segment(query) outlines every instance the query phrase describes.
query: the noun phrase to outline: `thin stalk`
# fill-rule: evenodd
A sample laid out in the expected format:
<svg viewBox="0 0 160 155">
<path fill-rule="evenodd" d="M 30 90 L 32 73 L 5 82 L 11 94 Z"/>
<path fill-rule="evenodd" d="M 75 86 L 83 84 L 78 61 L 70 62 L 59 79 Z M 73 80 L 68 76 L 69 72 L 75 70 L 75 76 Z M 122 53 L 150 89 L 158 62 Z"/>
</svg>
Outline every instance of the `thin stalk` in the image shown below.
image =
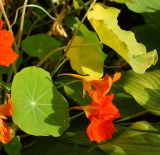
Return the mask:
<svg viewBox="0 0 160 155">
<path fill-rule="evenodd" d="M 9 30 L 12 35 L 14 35 L 9 21 L 6 13 L 3 6 L 2 0 L 0 0 L 0 7 L 5 20 Z"/>
<path fill-rule="evenodd" d="M 47 54 L 36 66 L 39 67 L 48 59 L 50 58 L 50 56 L 59 51 L 63 50 L 68 46 L 62 46 L 64 47 L 57 48 Z"/>
<path fill-rule="evenodd" d="M 17 45 L 18 50 L 19 49 L 22 37 L 23 31 L 24 21 L 25 15 L 26 7 L 28 0 L 25 0 L 23 6 L 23 8 L 21 18 L 19 31 Z"/>
<path fill-rule="evenodd" d="M 148 110 L 147 110 L 134 114 L 131 115 L 123 118 L 116 121 L 115 122 L 117 123 L 131 119 L 135 118 L 144 114 L 148 112 Z"/>
<path fill-rule="evenodd" d="M 70 118 L 70 119 L 74 119 L 82 115 L 83 114 L 85 113 L 83 112 L 80 113 L 75 115 L 71 117 Z"/>
</svg>

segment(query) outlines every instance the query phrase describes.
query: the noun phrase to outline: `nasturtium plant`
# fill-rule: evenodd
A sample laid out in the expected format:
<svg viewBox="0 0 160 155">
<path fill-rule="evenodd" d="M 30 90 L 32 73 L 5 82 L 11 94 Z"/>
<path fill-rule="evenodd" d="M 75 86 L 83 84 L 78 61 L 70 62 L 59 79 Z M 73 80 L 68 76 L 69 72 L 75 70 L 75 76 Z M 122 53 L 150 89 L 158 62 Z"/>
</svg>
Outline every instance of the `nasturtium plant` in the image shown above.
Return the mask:
<svg viewBox="0 0 160 155">
<path fill-rule="evenodd" d="M 35 0 L 30 1 L 26 0 L 22 1 L 0 0 L 0 155 L 29 155 L 33 154 L 44 155 L 60 154 L 61 155 L 131 155 L 160 155 L 160 125 L 159 121 L 160 113 L 160 106 L 159 102 L 160 98 L 160 61 L 158 60 L 160 47 L 159 40 L 160 42 L 160 0 L 92 0 L 88 1 L 84 0 L 51 0 L 47 1 Z"/>
<path fill-rule="evenodd" d="M 69 125 L 68 104 L 66 100 L 64 98 L 58 91 L 53 84 L 52 80 L 48 72 L 40 68 L 33 67 L 29 67 L 22 70 L 18 73 L 16 75 L 14 78 L 12 85 L 12 89 L 13 111 L 13 120 L 18 126 L 20 128 L 27 133 L 33 135 L 46 136 L 51 135 L 56 137 L 60 136 L 63 132 Z"/>
</svg>

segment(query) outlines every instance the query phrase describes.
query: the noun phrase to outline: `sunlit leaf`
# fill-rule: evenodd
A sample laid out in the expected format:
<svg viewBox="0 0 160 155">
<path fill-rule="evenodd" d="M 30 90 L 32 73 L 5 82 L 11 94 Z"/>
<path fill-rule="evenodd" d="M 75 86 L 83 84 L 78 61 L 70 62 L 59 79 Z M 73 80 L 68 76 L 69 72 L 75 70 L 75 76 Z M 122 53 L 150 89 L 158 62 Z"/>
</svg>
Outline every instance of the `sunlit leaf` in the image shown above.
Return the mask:
<svg viewBox="0 0 160 155">
<path fill-rule="evenodd" d="M 68 128 L 69 124 L 68 106 L 67 102 L 61 95 L 57 90 L 53 84 L 50 76 L 49 73 L 42 69 L 34 67 L 27 67 L 29 68 L 24 68 L 23 70 L 16 74 L 13 80 L 12 87 L 12 91 L 13 111 L 13 120 L 18 126 L 21 129 L 27 133 L 33 135 L 37 135 L 46 136 L 51 135 L 56 136 L 56 137 L 61 135 L 66 128 Z"/>
<path fill-rule="evenodd" d="M 127 93 L 131 94 L 138 103 L 149 111 L 157 115 L 160 115 L 160 102 L 159 104 L 160 96 L 160 75 L 160 70 L 154 70 L 156 71 L 147 72 L 143 74 L 139 74 L 132 71 L 124 72 L 123 72 L 121 80 L 118 82 L 120 82 Z"/>
<path fill-rule="evenodd" d="M 159 10 L 160 10 L 160 5 L 159 0 L 136 0 L 133 2 L 126 2 L 127 7 L 131 10 L 139 13 L 146 12 L 153 12 Z"/>
<path fill-rule="evenodd" d="M 95 78 L 93 79 L 98 79 L 102 77 L 103 75 L 103 67 L 105 56 L 105 54 L 101 51 L 101 47 L 98 43 L 100 42 L 96 41 L 96 36 L 94 33 L 90 33 L 90 36 L 86 37 L 80 36 L 75 36 L 71 44 L 71 49 L 70 47 L 67 53 L 67 57 L 71 60 L 70 61 L 72 68 L 80 74 L 85 75 L 90 75 L 88 76 Z"/>
<path fill-rule="evenodd" d="M 160 149 L 160 136 L 158 133 L 159 131 L 146 121 L 141 121 L 134 123 L 117 138 L 111 142 L 107 142 L 103 144 L 100 144 L 99 147 L 104 151 L 108 153 L 110 150 L 110 154 L 113 155 L 153 155 L 159 155 Z"/>
<path fill-rule="evenodd" d="M 122 30 L 118 25 L 118 21 L 117 18 L 120 11 L 120 10 L 117 9 L 112 7 L 108 7 L 100 3 L 97 3 L 93 8 L 93 10 L 89 12 L 88 17 L 89 20 L 93 27 L 97 33 L 101 41 L 101 42 L 105 44 L 113 49 L 128 62 L 134 71 L 138 73 L 144 73 L 146 69 L 153 65 L 157 62 L 158 57 L 156 49 L 150 52 L 146 52 L 146 47 L 142 44 L 137 42 L 136 40 L 133 32 L 129 31 Z"/>
</svg>

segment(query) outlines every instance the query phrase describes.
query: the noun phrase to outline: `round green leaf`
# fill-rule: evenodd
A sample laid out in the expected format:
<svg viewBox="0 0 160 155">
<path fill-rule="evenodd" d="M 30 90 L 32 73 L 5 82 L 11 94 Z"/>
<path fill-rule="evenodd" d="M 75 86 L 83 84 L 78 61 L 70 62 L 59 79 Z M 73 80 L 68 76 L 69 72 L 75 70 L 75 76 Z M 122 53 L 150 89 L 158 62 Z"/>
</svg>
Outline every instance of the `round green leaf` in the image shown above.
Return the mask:
<svg viewBox="0 0 160 155">
<path fill-rule="evenodd" d="M 39 57 L 37 58 L 42 59 L 46 54 L 50 52 L 54 49 L 60 46 L 60 43 L 52 37 L 48 35 L 44 34 L 36 34 L 38 35 L 33 35 L 28 37 L 24 40 L 22 42 L 22 47 L 25 52 L 31 56 L 35 57 Z M 55 53 L 52 58 L 57 59 L 58 56 L 58 59 L 60 54 L 61 56 L 61 53 Z"/>
<path fill-rule="evenodd" d="M 51 135 L 56 136 L 56 137 L 61 135 L 66 128 L 68 128 L 69 124 L 68 105 L 66 101 L 60 94 L 55 87 L 52 82 L 52 80 L 48 72 L 40 68 L 33 67 L 29 67 L 24 69 L 15 75 L 12 85 L 12 89 L 13 113 L 13 120 L 19 127 L 20 128 L 27 133 L 33 135 L 37 135 L 46 136 Z"/>
</svg>

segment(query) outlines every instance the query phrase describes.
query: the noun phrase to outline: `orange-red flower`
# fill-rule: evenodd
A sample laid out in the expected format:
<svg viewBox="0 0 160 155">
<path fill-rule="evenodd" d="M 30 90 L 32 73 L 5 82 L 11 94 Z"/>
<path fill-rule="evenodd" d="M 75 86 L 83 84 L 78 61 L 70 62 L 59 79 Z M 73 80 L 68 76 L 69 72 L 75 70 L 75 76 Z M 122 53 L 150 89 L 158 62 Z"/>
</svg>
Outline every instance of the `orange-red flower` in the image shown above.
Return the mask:
<svg viewBox="0 0 160 155">
<path fill-rule="evenodd" d="M 100 102 L 96 103 L 94 100 L 90 105 L 84 106 L 74 107 L 71 109 L 84 110 L 85 113 L 87 118 L 90 120 L 90 123 L 87 128 L 87 134 L 90 140 L 92 141 L 99 142 L 104 141 L 108 139 L 112 138 L 112 134 L 116 131 L 116 128 L 114 126 L 113 121 L 120 116 L 119 111 L 116 107 L 112 102 L 114 95 L 112 94 L 103 97 Z"/>
<path fill-rule="evenodd" d="M 0 107 L 0 142 L 5 143 L 7 143 L 11 140 L 12 136 L 11 131 L 7 124 L 5 120 L 8 118 L 6 117 L 11 117 L 12 115 L 12 104 L 11 100 L 10 95 L 6 95 L 8 96 L 8 103 L 6 104 L 1 104 Z"/>
<path fill-rule="evenodd" d="M 116 131 L 116 130 L 112 121 L 119 117 L 120 116 L 119 111 L 116 107 L 112 102 L 114 95 L 112 94 L 108 95 L 110 96 L 105 96 L 101 99 L 100 103 L 97 103 L 93 101 L 91 104 L 83 108 L 85 113 L 87 117 L 90 121 L 90 123 L 88 127 L 87 128 L 87 134 L 91 141 L 93 141 L 100 142 L 111 138 L 113 133 Z"/>
<path fill-rule="evenodd" d="M 4 29 L 2 29 L 3 22 L 4 21 L 0 20 L 0 65 L 4 66 L 8 66 L 14 62 L 18 57 L 18 54 L 14 52 L 12 48 L 11 47 L 14 40 L 14 38 L 10 32 Z"/>
<path fill-rule="evenodd" d="M 118 80 L 121 76 L 121 74 L 122 73 L 118 72 L 116 74 L 115 72 L 113 79 L 107 74 L 105 75 L 103 79 L 100 79 L 96 80 L 88 76 L 83 76 L 76 74 L 72 74 L 66 73 L 62 75 L 67 75 L 75 77 L 81 79 L 83 83 L 83 97 L 87 91 L 91 97 L 92 95 L 92 99 L 96 102 L 99 102 L 103 96 L 105 96 L 109 91 L 112 85 L 112 83 L 113 83 Z"/>
</svg>

